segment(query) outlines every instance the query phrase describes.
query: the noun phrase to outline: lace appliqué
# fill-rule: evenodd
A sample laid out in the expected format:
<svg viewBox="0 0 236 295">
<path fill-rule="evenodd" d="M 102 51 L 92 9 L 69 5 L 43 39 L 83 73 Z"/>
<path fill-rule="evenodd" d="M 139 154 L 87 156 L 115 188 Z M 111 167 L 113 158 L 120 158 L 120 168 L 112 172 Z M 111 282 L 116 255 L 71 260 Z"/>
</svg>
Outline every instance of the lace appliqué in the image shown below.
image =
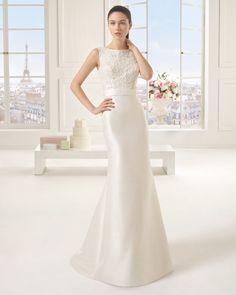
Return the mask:
<svg viewBox="0 0 236 295">
<path fill-rule="evenodd" d="M 100 47 L 98 48 L 99 52 L 99 56 L 100 66 L 98 70 L 100 77 L 104 87 L 104 89 L 123 88 L 133 89 L 136 88 L 137 79 L 139 72 L 139 67 L 134 55 L 131 50 L 114 50 Z"/>
</svg>

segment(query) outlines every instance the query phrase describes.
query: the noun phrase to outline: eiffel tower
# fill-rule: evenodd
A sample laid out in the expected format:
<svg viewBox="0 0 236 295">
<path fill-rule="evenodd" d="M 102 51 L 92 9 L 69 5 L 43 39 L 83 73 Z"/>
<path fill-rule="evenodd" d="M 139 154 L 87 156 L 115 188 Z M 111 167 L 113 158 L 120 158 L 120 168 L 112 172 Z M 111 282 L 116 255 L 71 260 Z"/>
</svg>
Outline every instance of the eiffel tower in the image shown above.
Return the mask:
<svg viewBox="0 0 236 295">
<path fill-rule="evenodd" d="M 32 79 L 30 77 L 30 73 L 28 67 L 28 46 L 29 45 L 25 44 L 25 68 L 23 72 L 23 78 L 21 80 L 22 83 L 27 83 L 32 81 Z"/>
</svg>

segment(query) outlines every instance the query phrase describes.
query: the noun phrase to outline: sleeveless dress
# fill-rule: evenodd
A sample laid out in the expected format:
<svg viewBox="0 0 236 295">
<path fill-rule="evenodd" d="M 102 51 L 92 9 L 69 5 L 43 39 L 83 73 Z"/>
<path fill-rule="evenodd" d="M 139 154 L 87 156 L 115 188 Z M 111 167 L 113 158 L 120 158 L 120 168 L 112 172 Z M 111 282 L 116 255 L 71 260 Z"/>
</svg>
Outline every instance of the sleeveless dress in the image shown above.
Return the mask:
<svg viewBox="0 0 236 295">
<path fill-rule="evenodd" d="M 148 131 L 144 111 L 142 106 L 136 95 L 136 88 L 139 69 L 135 56 L 130 49 L 117 50 L 104 47 L 98 47 L 99 53 L 100 66 L 98 70 L 104 91 L 104 98 L 112 97 L 115 104 L 111 111 L 104 111 L 102 114 L 103 130 L 108 152 L 108 165 L 106 181 L 101 195 L 95 210 L 85 239 L 79 251 L 72 256 L 71 263 L 74 269 L 81 274 L 88 277 L 105 283 L 122 287 L 140 286 L 152 282 L 173 271 L 173 265 L 170 256 L 166 234 L 163 222 L 149 156 L 149 146 Z"/>
</svg>

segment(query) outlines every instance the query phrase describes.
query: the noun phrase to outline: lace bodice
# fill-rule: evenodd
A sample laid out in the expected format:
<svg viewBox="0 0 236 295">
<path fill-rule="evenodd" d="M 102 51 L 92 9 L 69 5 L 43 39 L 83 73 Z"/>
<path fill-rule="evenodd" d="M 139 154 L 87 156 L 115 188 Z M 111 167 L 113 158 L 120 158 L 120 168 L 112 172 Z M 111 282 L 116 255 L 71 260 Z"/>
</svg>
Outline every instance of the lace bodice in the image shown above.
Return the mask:
<svg viewBox="0 0 236 295">
<path fill-rule="evenodd" d="M 139 73 L 139 67 L 135 57 L 133 53 L 130 49 L 124 49 L 120 50 L 112 49 L 104 47 L 99 47 L 99 60 L 100 66 L 98 69 L 99 75 L 104 87 L 105 92 L 111 89 L 136 89 L 137 78 Z"/>
</svg>

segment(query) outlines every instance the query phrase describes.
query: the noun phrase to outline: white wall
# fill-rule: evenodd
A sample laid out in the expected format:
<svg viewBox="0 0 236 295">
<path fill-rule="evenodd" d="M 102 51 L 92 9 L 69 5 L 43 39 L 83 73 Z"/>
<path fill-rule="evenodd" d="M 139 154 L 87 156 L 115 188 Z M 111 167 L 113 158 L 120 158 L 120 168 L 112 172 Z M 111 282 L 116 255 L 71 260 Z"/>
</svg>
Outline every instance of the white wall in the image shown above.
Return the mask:
<svg viewBox="0 0 236 295">
<path fill-rule="evenodd" d="M 0 148 L 32 148 L 37 145 L 40 135 L 71 134 L 74 119 L 86 115 L 92 134 L 93 143 L 104 143 L 104 138 L 101 129 L 101 116 L 89 113 L 70 91 L 69 84 L 75 74 L 92 48 L 109 44 L 110 36 L 107 29 L 106 16 L 111 6 L 119 2 L 115 0 L 109 1 L 52 0 L 48 1 L 49 17 L 48 35 L 49 39 L 49 86 L 50 108 L 50 129 L 32 130 L 0 130 Z M 206 91 L 205 120 L 205 128 L 201 130 L 150 130 L 150 143 L 169 143 L 176 147 L 236 147 L 236 141 L 236 93 L 236 39 L 231 37 L 235 34 L 233 30 L 236 25 L 236 0 L 206 0 L 207 4 L 206 13 L 206 61 L 205 65 L 206 79 L 205 83 Z M 82 86 L 88 96 L 94 104 L 98 104 L 102 99 L 102 87 L 97 74 L 97 69 L 93 70 Z"/>
</svg>

